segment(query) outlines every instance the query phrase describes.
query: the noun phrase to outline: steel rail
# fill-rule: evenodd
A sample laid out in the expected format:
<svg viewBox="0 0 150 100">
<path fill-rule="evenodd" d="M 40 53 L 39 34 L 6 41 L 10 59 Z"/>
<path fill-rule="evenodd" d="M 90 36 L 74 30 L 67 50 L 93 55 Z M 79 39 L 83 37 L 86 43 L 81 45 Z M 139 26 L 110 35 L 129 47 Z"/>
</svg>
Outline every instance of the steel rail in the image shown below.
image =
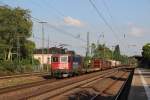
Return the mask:
<svg viewBox="0 0 150 100">
<path fill-rule="evenodd" d="M 35 73 L 30 73 L 20 74 L 12 75 L 0 76 L 0 79 L 8 79 L 13 78 L 26 77 L 36 75 L 37 76 L 44 75 L 48 75 L 50 73 L 46 72 L 33 72 Z"/>
<path fill-rule="evenodd" d="M 44 99 L 45 100 L 55 97 L 62 94 L 62 93 L 66 92 L 71 91 L 76 88 L 84 85 L 94 81 L 98 81 L 97 80 L 102 78 L 102 79 L 107 76 L 110 76 L 110 74 L 114 74 L 114 71 L 111 71 L 108 73 L 101 74 L 101 76 L 96 76 L 89 78 L 90 79 L 80 81 L 73 84 L 67 84 L 64 86 L 60 88 L 61 87 L 55 88 L 57 89 L 50 90 L 40 94 L 27 98 L 28 99 L 33 99 L 37 97 L 38 98 L 40 96 L 45 94 L 46 93 L 51 93 L 51 95 L 53 91 L 54 95 L 49 96 Z M 63 90 L 58 92 L 60 93 L 56 93 L 54 92 L 58 90 Z M 68 89 L 65 89 L 66 88 Z"/>
</svg>

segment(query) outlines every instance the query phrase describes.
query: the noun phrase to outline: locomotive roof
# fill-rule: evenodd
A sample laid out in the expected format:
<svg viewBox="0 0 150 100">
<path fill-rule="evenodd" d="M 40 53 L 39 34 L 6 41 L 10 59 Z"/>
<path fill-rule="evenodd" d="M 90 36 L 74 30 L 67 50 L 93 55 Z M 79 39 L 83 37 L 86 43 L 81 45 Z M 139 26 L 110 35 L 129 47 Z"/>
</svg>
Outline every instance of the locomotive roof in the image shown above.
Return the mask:
<svg viewBox="0 0 150 100">
<path fill-rule="evenodd" d="M 52 56 L 71 56 L 71 54 L 52 54 Z"/>
</svg>

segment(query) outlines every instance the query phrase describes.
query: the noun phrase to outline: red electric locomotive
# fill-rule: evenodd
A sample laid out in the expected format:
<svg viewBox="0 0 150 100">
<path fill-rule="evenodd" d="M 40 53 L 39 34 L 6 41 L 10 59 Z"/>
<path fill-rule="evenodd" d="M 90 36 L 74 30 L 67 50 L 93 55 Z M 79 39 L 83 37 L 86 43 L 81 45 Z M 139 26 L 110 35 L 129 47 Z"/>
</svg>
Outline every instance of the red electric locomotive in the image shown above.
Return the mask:
<svg viewBox="0 0 150 100">
<path fill-rule="evenodd" d="M 81 56 L 68 54 L 55 54 L 57 55 L 52 55 L 52 60 L 51 65 L 52 75 L 55 77 L 59 78 L 63 77 L 67 77 L 71 76 L 76 75 L 80 72 L 81 68 L 82 61 Z"/>
</svg>

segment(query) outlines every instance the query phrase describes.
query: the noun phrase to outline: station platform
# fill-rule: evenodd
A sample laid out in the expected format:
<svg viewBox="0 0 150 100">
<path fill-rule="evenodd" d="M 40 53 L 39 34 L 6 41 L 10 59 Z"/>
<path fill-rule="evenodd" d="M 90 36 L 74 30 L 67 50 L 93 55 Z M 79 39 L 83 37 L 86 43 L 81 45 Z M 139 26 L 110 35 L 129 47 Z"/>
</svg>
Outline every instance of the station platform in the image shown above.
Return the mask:
<svg viewBox="0 0 150 100">
<path fill-rule="evenodd" d="M 128 100 L 150 100 L 150 69 L 143 69 L 137 68 L 139 69 L 135 69 L 134 75 L 133 77 L 131 86 L 130 91 L 128 96 Z"/>
</svg>

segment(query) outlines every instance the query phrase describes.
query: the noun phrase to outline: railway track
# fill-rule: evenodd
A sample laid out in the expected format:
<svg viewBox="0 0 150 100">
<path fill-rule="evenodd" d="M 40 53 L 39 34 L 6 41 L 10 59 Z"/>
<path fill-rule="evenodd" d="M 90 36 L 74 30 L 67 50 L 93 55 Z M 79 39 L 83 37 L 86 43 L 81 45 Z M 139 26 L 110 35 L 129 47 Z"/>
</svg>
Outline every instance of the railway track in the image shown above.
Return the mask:
<svg viewBox="0 0 150 100">
<path fill-rule="evenodd" d="M 103 93 L 107 91 L 105 90 L 107 90 L 115 83 L 111 83 L 111 85 L 109 82 L 109 86 L 104 88 L 104 90 L 100 91 L 98 91 L 97 87 L 92 87 L 93 84 L 97 84 L 99 81 L 103 81 L 104 80 L 108 77 L 119 74 L 121 73 L 116 72 L 115 73 L 111 73 L 111 74 L 108 73 L 103 76 L 99 77 L 99 78 L 94 80 L 90 82 L 88 82 L 79 86 L 79 87 L 71 89 L 68 91 L 65 92 L 67 93 L 61 92 L 63 93 L 55 96 L 50 96 L 44 99 L 45 100 L 64 100 L 62 99 L 69 100 L 67 99 L 73 100 L 77 100 L 75 99 L 81 100 L 79 99 L 84 100 L 96 100 L 94 99 L 98 97 L 96 96 L 98 96 Z M 89 92 L 92 91 L 94 90 L 94 92 L 92 93 Z M 121 74 L 122 75 L 125 73 Z M 38 99 L 38 98 L 34 98 L 37 99 Z M 42 97 L 38 97 L 40 98 Z M 33 97 L 32 99 L 34 99 Z M 100 99 L 96 99 L 98 100 Z"/>
<path fill-rule="evenodd" d="M 67 95 L 67 98 L 71 98 L 68 100 L 77 100 L 75 99 L 81 100 L 123 100 L 121 99 L 125 100 L 127 99 L 122 99 L 127 97 L 124 97 L 128 95 L 127 94 L 123 95 L 122 92 L 123 94 L 125 86 L 127 88 L 129 87 L 127 86 L 126 86 L 128 81 L 130 78 L 131 75 L 132 77 L 132 71 L 130 71 L 130 73 L 125 71 L 125 72 L 121 74 L 114 77 L 110 77 L 114 79 L 110 81 L 111 80 L 104 82 L 108 84 L 101 86 L 101 88 L 99 89 L 97 84 L 96 88 L 93 86 L 85 86 L 84 89 L 80 89 L 76 90 L 76 93 L 65 94 L 66 97 Z M 57 98 L 53 98 L 53 100 L 62 100 L 59 98 L 63 98 L 61 97 L 55 97 Z M 120 99 L 120 95 L 122 95 L 122 98 Z M 89 90 L 92 90 L 93 88 L 94 92 Z M 102 80 L 105 81 L 105 79 Z M 127 93 L 127 91 L 124 92 Z M 110 78 L 109 76 L 108 78 Z M 108 80 L 107 78 L 106 80 Z"/>
<path fill-rule="evenodd" d="M 5 93 L 19 90 L 19 89 L 28 88 L 40 85 L 51 83 L 56 81 L 56 79 L 51 79 L 49 80 L 44 80 L 36 82 L 28 83 L 20 85 L 14 86 L 3 88 L 0 89 L 0 95 Z"/>
<path fill-rule="evenodd" d="M 37 76 L 48 75 L 50 73 L 46 72 L 33 72 L 35 73 L 30 73 L 20 74 L 12 75 L 4 76 L 0 76 L 0 80 L 5 79 L 18 78 L 22 77 L 35 76 L 36 75 Z"/>
<path fill-rule="evenodd" d="M 105 73 L 108 72 L 105 75 L 109 75 L 107 74 L 110 73 L 114 73 L 114 70 L 112 69 L 108 71 L 98 72 L 93 73 L 80 76 L 76 77 L 73 77 L 68 79 L 68 78 L 60 80 L 49 80 L 41 82 L 29 84 L 27 85 L 23 85 L 15 87 L 13 87 L 8 89 L 0 90 L 3 92 L 0 92 L 0 99 L 5 100 L 16 99 L 14 100 L 25 99 L 30 99 L 46 93 L 51 91 L 55 90 L 59 91 L 59 88 L 65 87 L 66 85 L 70 85 L 75 83 L 77 84 L 73 86 L 74 88 L 84 84 L 88 82 L 88 83 L 90 82 L 94 82 L 92 81 L 96 80 L 101 77 L 101 79 L 103 75 L 104 77 L 104 72 Z M 89 78 L 86 82 L 82 81 L 86 79 Z"/>
<path fill-rule="evenodd" d="M 117 78 L 116 80 L 114 80 L 103 90 L 98 94 L 89 100 L 95 100 L 95 99 L 99 97 L 97 96 L 106 95 L 113 95 L 108 91 L 113 90 L 113 88 L 117 87 L 114 85 L 116 85 L 120 86 L 118 84 L 119 82 Z M 122 77 L 127 74 L 125 71 L 124 73 L 119 76 Z M 117 89 L 117 91 L 118 91 L 118 90 Z M 114 94 L 115 94 L 115 93 L 114 92 Z M 112 98 L 112 97 L 111 96 L 111 98 Z"/>
<path fill-rule="evenodd" d="M 100 80 L 101 80 L 105 77 L 107 77 L 113 74 L 118 73 L 116 72 L 112 71 L 98 76 L 91 77 L 87 79 L 79 81 L 76 82 L 72 84 L 73 83 L 67 84 L 66 84 L 60 87 L 56 87 L 55 89 L 51 89 L 47 91 L 46 91 L 43 93 L 42 93 L 35 95 L 32 96 L 25 99 L 31 100 L 35 99 L 36 100 L 47 100 L 52 99 L 62 94 L 63 93 L 70 91 L 72 91 L 72 90 L 85 85 L 88 84 L 92 84 L 92 83 L 97 81 Z"/>
</svg>

